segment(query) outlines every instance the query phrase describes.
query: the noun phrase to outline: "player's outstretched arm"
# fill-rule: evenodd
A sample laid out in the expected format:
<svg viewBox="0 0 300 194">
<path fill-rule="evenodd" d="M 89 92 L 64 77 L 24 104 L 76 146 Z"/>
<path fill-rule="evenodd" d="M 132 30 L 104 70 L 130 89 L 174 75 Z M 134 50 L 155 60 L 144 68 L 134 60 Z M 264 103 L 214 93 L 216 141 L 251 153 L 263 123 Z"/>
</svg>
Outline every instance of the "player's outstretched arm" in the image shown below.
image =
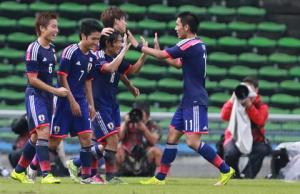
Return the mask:
<svg viewBox="0 0 300 194">
<path fill-rule="evenodd" d="M 35 73 L 27 73 L 27 76 L 30 84 L 35 87 L 41 90 L 43 90 L 58 96 L 63 97 L 67 96 L 67 95 L 69 92 L 69 90 L 63 87 L 57 88 L 51 86 L 40 80 L 37 76 L 39 74 Z"/>
<path fill-rule="evenodd" d="M 146 58 L 147 55 L 144 53 L 142 53 L 138 60 L 135 63 L 135 64 L 130 67 L 130 71 L 127 73 L 131 74 L 138 73 L 142 67 L 145 62 Z M 148 42 L 143 38 L 145 37 L 140 37 L 142 41 L 143 46 L 148 46 Z"/>
</svg>

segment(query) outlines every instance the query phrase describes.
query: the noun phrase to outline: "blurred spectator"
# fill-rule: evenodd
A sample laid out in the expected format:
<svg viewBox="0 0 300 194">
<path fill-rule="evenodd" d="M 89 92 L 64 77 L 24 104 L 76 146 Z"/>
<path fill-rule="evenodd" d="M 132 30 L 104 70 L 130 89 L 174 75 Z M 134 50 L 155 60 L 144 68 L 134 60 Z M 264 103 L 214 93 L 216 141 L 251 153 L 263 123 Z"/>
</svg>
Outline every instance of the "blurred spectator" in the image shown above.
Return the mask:
<svg viewBox="0 0 300 194">
<path fill-rule="evenodd" d="M 221 118 L 226 121 L 229 121 L 229 125 L 225 132 L 224 147 L 224 158 L 226 162 L 236 170 L 236 178 L 255 178 L 261 168 L 264 157 L 271 153 L 271 147 L 265 137 L 265 131 L 264 127 L 268 118 L 268 105 L 262 102 L 258 93 L 259 90 L 258 85 L 258 80 L 253 77 L 245 77 L 239 87 L 241 91 L 237 87 L 231 98 L 223 105 L 221 112 Z M 247 155 L 249 159 L 247 164 L 241 174 L 238 167 L 239 159 L 243 155 Z"/>
<path fill-rule="evenodd" d="M 124 121 L 121 125 L 119 133 L 120 143 L 118 147 L 117 155 L 117 162 L 119 169 L 119 173 L 126 176 L 153 176 L 155 170 L 160 164 L 161 157 L 163 152 L 157 147 L 155 145 L 159 140 L 161 136 L 161 130 L 158 126 L 154 121 L 150 120 L 150 112 L 149 105 L 145 103 L 139 103 L 134 105 L 133 109 L 125 116 Z"/>
<path fill-rule="evenodd" d="M 268 175 L 267 178 L 280 178 L 291 181 L 298 180 L 300 179 L 300 173 L 299 169 L 300 163 L 300 141 L 298 142 L 287 142 L 279 144 L 275 149 L 272 154 L 271 165 L 271 174 Z"/>
<path fill-rule="evenodd" d="M 18 136 L 13 145 L 13 151 L 8 155 L 9 159 L 9 161 L 12 167 L 15 168 L 22 154 L 23 148 L 25 144 L 28 140 L 30 136 L 29 131 L 29 130 L 26 118 L 26 113 L 19 118 L 18 119 L 14 119 L 11 125 L 11 129 L 14 133 L 18 135 Z"/>
<path fill-rule="evenodd" d="M 12 167 L 15 168 L 18 163 L 19 159 L 21 156 L 23 151 L 23 147 L 30 137 L 26 114 L 22 115 L 20 118 L 13 120 L 13 121 L 11 125 L 11 130 L 18 135 L 18 136 L 13 145 L 13 151 L 8 155 L 9 161 Z M 52 169 L 52 173 L 56 176 L 66 176 L 68 175 L 68 171 L 65 167 L 65 154 L 63 144 L 62 142 L 56 151 L 51 151 L 50 149 L 50 158 Z M 32 171 L 32 169 L 37 170 L 39 166 L 37 160 L 34 165 L 32 164 L 28 167 L 31 173 L 37 174 L 36 172 Z M 4 174 L 2 173 L 1 172 L 1 167 L 0 169 L 0 174 Z M 4 170 L 3 168 L 2 171 Z"/>
</svg>

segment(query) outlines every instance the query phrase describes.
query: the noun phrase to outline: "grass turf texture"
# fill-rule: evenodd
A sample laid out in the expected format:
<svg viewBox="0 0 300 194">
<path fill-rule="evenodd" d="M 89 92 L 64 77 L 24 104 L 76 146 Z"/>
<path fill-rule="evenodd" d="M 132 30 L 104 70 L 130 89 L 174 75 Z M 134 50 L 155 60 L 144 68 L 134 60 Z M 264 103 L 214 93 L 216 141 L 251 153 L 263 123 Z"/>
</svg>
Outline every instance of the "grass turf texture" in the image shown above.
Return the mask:
<svg viewBox="0 0 300 194">
<path fill-rule="evenodd" d="M 201 193 L 206 194 L 298 194 L 300 190 L 300 182 L 289 183 L 279 180 L 266 180 L 262 179 L 250 180 L 231 180 L 227 186 L 212 186 L 218 180 L 214 179 L 194 178 L 167 178 L 167 185 L 142 185 L 138 184 L 138 181 L 145 178 L 123 178 L 130 184 L 126 185 L 82 185 L 74 183 L 70 178 L 62 178 L 62 183 L 58 185 L 43 185 L 38 182 L 33 185 L 21 184 L 9 178 L 0 178 L 0 194 L 77 194 L 132 194 L 197 194 Z"/>
</svg>

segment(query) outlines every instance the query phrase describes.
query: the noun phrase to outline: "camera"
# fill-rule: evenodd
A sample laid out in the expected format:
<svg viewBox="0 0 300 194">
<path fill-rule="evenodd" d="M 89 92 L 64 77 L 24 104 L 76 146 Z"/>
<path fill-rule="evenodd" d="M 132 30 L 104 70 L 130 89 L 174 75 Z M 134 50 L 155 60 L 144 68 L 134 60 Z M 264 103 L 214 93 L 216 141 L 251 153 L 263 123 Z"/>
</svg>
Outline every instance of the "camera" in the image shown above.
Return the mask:
<svg viewBox="0 0 300 194">
<path fill-rule="evenodd" d="M 257 95 L 255 91 L 248 85 L 242 82 L 242 83 L 235 88 L 234 92 L 238 100 L 244 100 L 248 98 L 249 97 L 255 97 Z"/>
<path fill-rule="evenodd" d="M 248 98 L 249 94 L 249 90 L 247 86 L 245 84 L 241 84 L 239 85 L 235 88 L 234 92 L 238 100 L 243 100 L 247 98 Z"/>
<path fill-rule="evenodd" d="M 135 108 L 133 109 L 129 112 L 129 121 L 132 122 L 138 122 L 142 121 L 143 118 L 143 114 L 142 110 Z"/>
</svg>

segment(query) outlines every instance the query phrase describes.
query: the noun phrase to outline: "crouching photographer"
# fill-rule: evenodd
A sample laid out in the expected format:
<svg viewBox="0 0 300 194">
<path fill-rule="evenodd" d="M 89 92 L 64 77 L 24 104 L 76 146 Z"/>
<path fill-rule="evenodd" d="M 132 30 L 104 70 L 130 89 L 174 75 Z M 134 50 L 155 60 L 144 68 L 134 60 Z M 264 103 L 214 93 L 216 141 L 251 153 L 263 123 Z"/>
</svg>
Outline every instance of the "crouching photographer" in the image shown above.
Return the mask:
<svg viewBox="0 0 300 194">
<path fill-rule="evenodd" d="M 133 109 L 124 117 L 124 121 L 121 125 L 119 133 L 120 145 L 119 143 L 117 154 L 117 162 L 119 170 L 118 171 L 120 175 L 125 176 L 153 176 L 155 170 L 160 164 L 160 160 L 162 155 L 162 151 L 157 147 L 155 145 L 159 140 L 161 136 L 161 130 L 155 122 L 149 119 L 150 114 L 149 105 L 145 103 L 139 103 L 134 105 Z"/>
<path fill-rule="evenodd" d="M 224 159 L 226 163 L 234 168 L 236 172 L 236 178 L 255 178 L 261 168 L 264 157 L 271 153 L 271 147 L 265 137 L 265 131 L 264 127 L 268 118 L 268 105 L 262 102 L 258 93 L 259 89 L 258 80 L 253 77 L 246 77 L 239 86 L 237 86 L 232 96 L 223 106 L 221 112 L 221 118 L 226 121 L 229 121 L 228 127 L 225 131 L 224 148 Z M 247 156 L 250 159 L 241 174 L 239 168 L 239 158 L 243 155 Z"/>
</svg>

